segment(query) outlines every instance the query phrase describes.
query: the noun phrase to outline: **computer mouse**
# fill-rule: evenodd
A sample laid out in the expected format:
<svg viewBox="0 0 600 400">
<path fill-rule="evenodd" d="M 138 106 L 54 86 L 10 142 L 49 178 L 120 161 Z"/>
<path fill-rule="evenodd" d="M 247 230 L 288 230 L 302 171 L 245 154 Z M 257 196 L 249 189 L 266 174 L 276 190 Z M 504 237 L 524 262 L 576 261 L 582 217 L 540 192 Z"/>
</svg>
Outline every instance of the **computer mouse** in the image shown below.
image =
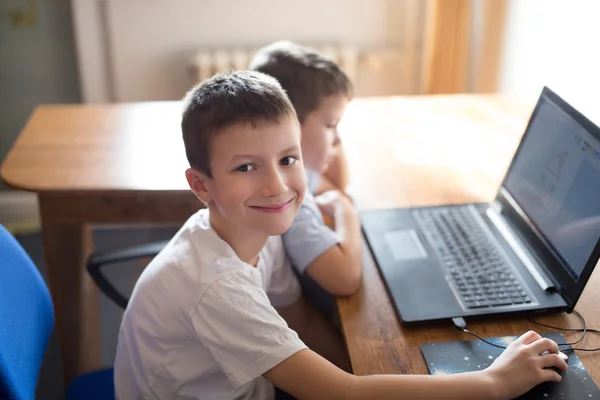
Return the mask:
<svg viewBox="0 0 600 400">
<path fill-rule="evenodd" d="M 566 361 L 568 361 L 568 355 L 562 352 L 559 352 L 558 355 L 561 358 Z M 548 351 L 546 351 L 540 354 L 541 356 L 546 355 L 551 353 Z"/>
<path fill-rule="evenodd" d="M 560 368 L 554 367 L 548 367 L 544 369 L 550 369 L 554 371 L 558 374 L 562 374 L 566 371 L 561 370 Z M 568 362 L 568 356 L 565 354 L 561 352 L 559 352 L 558 355 L 560 357 L 567 362 Z M 539 355 L 543 356 L 551 353 L 547 351 L 544 352 Z"/>
</svg>

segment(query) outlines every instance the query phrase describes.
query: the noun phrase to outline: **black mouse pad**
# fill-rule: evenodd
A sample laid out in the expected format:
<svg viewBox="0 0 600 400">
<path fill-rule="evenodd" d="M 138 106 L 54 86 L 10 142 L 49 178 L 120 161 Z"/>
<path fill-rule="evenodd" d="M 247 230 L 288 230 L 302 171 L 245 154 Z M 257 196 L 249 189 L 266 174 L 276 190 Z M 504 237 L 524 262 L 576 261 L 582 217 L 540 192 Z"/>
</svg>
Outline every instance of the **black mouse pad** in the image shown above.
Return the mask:
<svg viewBox="0 0 600 400">
<path fill-rule="evenodd" d="M 477 340 L 431 343 L 422 344 L 421 349 L 431 375 L 440 375 L 482 370 L 489 366 L 499 356 L 503 350 Z M 581 362 L 578 356 L 572 351 L 564 351 L 568 346 L 561 346 L 561 350 L 569 357 L 568 361 L 569 369 L 562 373 L 562 381 L 558 383 L 548 382 L 537 386 L 517 399 L 530 400 L 550 400 L 567 399 L 571 400 L 600 399 L 600 391 Z M 507 336 L 485 339 L 495 344 L 503 346 L 507 346 L 515 340 L 517 336 Z M 560 333 L 541 334 L 559 343 L 567 343 L 566 338 Z"/>
</svg>

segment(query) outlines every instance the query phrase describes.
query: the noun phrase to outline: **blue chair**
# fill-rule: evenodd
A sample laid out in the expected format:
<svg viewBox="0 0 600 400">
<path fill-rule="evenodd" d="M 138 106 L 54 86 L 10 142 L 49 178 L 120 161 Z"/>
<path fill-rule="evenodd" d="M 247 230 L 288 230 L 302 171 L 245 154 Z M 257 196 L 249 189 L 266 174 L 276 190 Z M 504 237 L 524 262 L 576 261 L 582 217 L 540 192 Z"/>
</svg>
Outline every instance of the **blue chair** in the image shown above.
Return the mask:
<svg viewBox="0 0 600 400">
<path fill-rule="evenodd" d="M 40 367 L 54 323 L 54 310 L 49 290 L 34 263 L 16 240 L 4 227 L 0 224 L 0 399 L 23 400 L 35 399 L 35 394 Z M 84 374 L 73 380 L 66 391 L 66 400 L 84 399 L 88 400 L 103 399 L 114 399 L 113 370 L 110 369 Z"/>
</svg>

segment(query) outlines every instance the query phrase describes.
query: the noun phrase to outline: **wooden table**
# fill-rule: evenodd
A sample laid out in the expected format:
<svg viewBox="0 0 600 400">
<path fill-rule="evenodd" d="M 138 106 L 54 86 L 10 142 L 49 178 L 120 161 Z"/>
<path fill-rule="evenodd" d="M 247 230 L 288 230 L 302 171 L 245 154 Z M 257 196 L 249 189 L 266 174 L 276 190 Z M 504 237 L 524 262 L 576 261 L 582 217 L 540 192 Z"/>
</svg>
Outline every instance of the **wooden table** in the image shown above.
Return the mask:
<svg viewBox="0 0 600 400">
<path fill-rule="evenodd" d="M 534 105 L 495 95 L 481 96 L 437 96 L 359 100 L 351 103 L 340 128 L 350 163 L 352 181 L 349 190 L 360 209 L 373 209 L 492 200 L 517 147 Z M 363 285 L 359 292 L 348 298 L 338 300 L 341 320 L 354 372 L 358 375 L 389 373 L 426 374 L 427 368 L 420 351 L 420 345 L 429 341 L 469 340 L 474 338 L 459 331 L 450 323 L 407 327 L 400 324 L 377 268 L 369 252 L 365 247 Z M 512 319 L 469 323 L 470 329 L 485 337 L 521 334 L 531 329 L 541 332 L 552 331 L 522 319 Z M 596 269 L 576 307 L 587 319 L 588 327 L 600 328 L 600 272 Z M 579 352 L 579 356 L 596 383 L 600 385 L 600 354 Z M 564 314 L 538 317 L 537 321 L 566 327 L 579 327 L 581 323 L 576 316 Z M 600 338 L 589 333 L 582 347 L 600 347 Z M 568 334 L 567 338 L 577 338 L 579 334 Z"/>
<path fill-rule="evenodd" d="M 99 300 L 96 286 L 89 277 L 84 264 L 92 249 L 90 224 L 166 223 L 182 223 L 202 205 L 189 190 L 184 174 L 187 165 L 179 126 L 181 105 L 177 102 L 102 105 L 41 106 L 36 109 L 2 165 L 1 176 L 5 183 L 12 187 L 38 193 L 42 230 L 50 288 L 54 302 L 57 327 L 60 337 L 66 382 L 81 373 L 101 368 Z"/>
<path fill-rule="evenodd" d="M 10 187 L 38 192 L 50 286 L 53 295 L 67 381 L 77 374 L 100 367 L 100 338 L 97 291 L 84 269 L 84 261 L 91 250 L 90 224 L 153 223 L 181 223 L 201 205 L 187 188 L 183 172 L 187 166 L 180 136 L 180 104 L 175 102 L 107 105 L 43 106 L 36 109 L 2 166 L 1 177 Z M 352 180 L 349 190 L 360 208 L 380 208 L 492 199 L 512 156 L 533 104 L 520 104 L 503 97 L 474 95 L 425 97 L 356 99 L 351 103 L 340 128 L 350 161 Z M 341 318 L 354 369 L 357 374 L 388 373 L 427 373 L 419 348 L 424 341 L 468 339 L 450 326 L 400 327 L 377 270 L 367 252 L 365 259 L 363 288 L 354 296 L 339 301 Z M 600 324 L 599 275 L 595 273 L 578 306 L 592 326 Z M 502 322 L 473 324 L 472 328 L 485 336 L 517 334 L 533 326 L 524 320 L 507 320 Z M 600 381 L 600 355 L 579 354 L 596 381 Z M 564 324 L 577 322 L 574 317 L 560 316 L 543 319 Z"/>
</svg>

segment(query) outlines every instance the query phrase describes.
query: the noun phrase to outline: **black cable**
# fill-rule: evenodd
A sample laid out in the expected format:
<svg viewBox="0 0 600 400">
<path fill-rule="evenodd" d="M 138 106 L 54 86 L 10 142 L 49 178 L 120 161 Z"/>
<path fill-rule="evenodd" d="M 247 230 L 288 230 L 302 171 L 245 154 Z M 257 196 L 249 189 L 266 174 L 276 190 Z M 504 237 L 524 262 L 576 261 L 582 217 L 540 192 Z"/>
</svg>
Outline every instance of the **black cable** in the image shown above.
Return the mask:
<svg viewBox="0 0 600 400">
<path fill-rule="evenodd" d="M 586 321 L 584 317 L 577 311 L 573 309 L 573 313 L 579 317 L 583 324 L 583 328 L 564 328 L 556 327 L 538 322 L 530 318 L 528 318 L 529 321 L 535 324 L 553 329 L 562 330 L 571 329 L 578 332 L 583 332 L 581 336 L 577 341 L 558 344 L 558 346 L 571 346 L 580 343 L 585 337 L 588 330 Z"/>
<path fill-rule="evenodd" d="M 566 349 L 563 351 L 578 351 L 589 352 L 593 352 L 600 351 L 600 347 L 596 348 L 589 349 L 585 348 L 572 348 Z"/>
<path fill-rule="evenodd" d="M 485 339 L 471 331 L 465 328 L 466 329 L 462 329 L 462 331 L 469 334 L 474 336 L 485 343 L 494 347 L 502 349 L 506 349 L 508 347 L 495 344 Z"/>
<path fill-rule="evenodd" d="M 578 341 L 571 343 L 566 343 L 570 345 L 578 343 L 583 339 L 587 332 L 591 332 L 600 335 L 600 330 L 595 329 L 591 328 L 587 328 L 586 320 L 578 311 L 574 310 L 573 311 L 583 322 L 585 328 L 567 328 L 559 327 L 542 323 L 532 319 L 533 318 L 528 318 L 529 321 L 535 324 L 552 329 L 554 329 L 569 332 L 583 332 L 582 337 Z M 596 348 L 589 349 L 583 348 L 576 348 L 572 347 L 568 349 L 564 349 L 564 351 L 584 351 L 589 352 L 600 351 L 600 347 Z M 559 344 L 559 346 L 565 345 L 567 344 Z"/>
<path fill-rule="evenodd" d="M 572 311 L 581 319 L 584 328 L 563 328 L 541 323 L 529 318 L 527 319 L 531 322 L 538 325 L 553 329 L 572 332 L 582 332 L 581 336 L 577 341 L 557 344 L 559 346 L 571 346 L 581 342 L 586 336 L 587 332 L 591 332 L 600 335 L 600 330 L 587 328 L 587 323 L 582 314 L 575 310 Z M 485 343 L 494 347 L 502 349 L 506 349 L 508 347 L 495 344 L 483 338 L 477 334 L 467 329 L 466 328 L 466 322 L 463 318 L 457 317 L 459 318 L 453 318 L 452 321 L 455 327 L 463 332 L 473 336 Z M 600 347 L 591 349 L 570 347 L 561 351 L 584 351 L 589 352 L 600 351 Z"/>
<path fill-rule="evenodd" d="M 466 322 L 463 318 L 459 317 L 457 318 L 453 318 L 452 320 L 456 328 L 460 330 L 465 333 L 472 335 L 485 343 L 486 343 L 494 347 L 502 349 L 506 349 L 506 347 L 505 346 L 497 345 L 489 341 L 488 341 L 477 334 L 467 329 L 466 328 Z"/>
</svg>

